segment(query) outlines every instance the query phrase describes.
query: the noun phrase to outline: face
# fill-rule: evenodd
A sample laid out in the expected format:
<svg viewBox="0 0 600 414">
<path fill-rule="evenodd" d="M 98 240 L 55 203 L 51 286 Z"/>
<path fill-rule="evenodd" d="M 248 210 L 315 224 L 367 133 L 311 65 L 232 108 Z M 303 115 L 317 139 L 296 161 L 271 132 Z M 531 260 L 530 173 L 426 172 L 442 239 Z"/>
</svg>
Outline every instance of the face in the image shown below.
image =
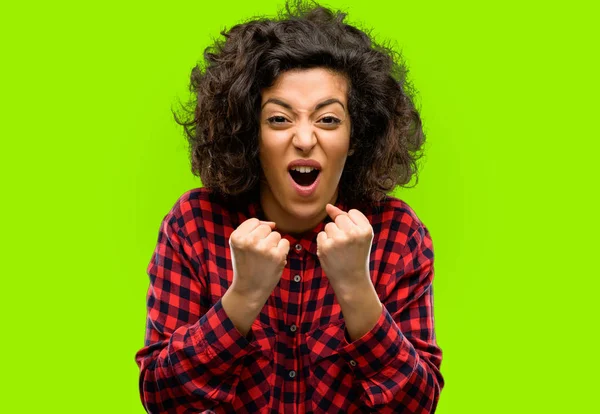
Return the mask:
<svg viewBox="0 0 600 414">
<path fill-rule="evenodd" d="M 320 68 L 285 71 L 277 79 L 274 85 L 262 91 L 261 98 L 260 129 L 259 139 L 260 161 L 263 173 L 260 190 L 262 207 L 268 219 L 276 222 L 279 230 L 294 233 L 299 233 L 312 228 L 326 217 L 325 207 L 327 203 L 335 203 L 338 193 L 338 186 L 348 154 L 350 137 L 350 121 L 347 102 L 348 83 L 342 75 Z M 307 168 L 290 169 L 293 162 L 308 165 L 312 162 L 317 169 L 307 173 Z"/>
</svg>

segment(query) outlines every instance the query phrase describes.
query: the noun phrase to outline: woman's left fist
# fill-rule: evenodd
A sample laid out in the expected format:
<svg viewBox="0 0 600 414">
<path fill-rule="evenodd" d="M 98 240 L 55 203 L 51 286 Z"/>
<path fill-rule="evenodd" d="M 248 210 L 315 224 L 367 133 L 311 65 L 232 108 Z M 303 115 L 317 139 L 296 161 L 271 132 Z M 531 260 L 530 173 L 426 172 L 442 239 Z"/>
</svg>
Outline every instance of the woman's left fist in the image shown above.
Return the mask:
<svg viewBox="0 0 600 414">
<path fill-rule="evenodd" d="M 334 290 L 338 288 L 346 290 L 363 285 L 367 278 L 370 283 L 369 264 L 370 252 L 374 235 L 372 227 L 366 216 L 356 209 L 352 209 L 346 212 L 331 204 L 326 204 L 326 210 L 333 221 L 325 225 L 324 231 L 319 232 L 317 236 L 317 253 L 322 267 Z"/>
</svg>

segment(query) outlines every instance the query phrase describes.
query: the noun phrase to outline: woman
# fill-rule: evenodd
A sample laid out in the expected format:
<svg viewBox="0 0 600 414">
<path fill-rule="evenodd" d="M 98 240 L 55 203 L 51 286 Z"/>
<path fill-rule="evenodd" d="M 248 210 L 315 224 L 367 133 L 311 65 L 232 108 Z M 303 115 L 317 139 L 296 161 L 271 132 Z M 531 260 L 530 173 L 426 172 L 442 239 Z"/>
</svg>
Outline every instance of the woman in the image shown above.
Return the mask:
<svg viewBox="0 0 600 414">
<path fill-rule="evenodd" d="M 440 371 L 442 353 L 436 342 L 433 314 L 433 248 L 429 231 L 404 201 L 385 195 L 397 185 L 406 185 L 414 174 L 424 139 L 421 123 L 404 79 L 406 71 L 395 52 L 373 44 L 365 33 L 343 22 L 345 14 L 301 2 L 276 19 L 259 19 L 235 26 L 205 54 L 206 66 L 192 70 L 191 87 L 195 94 L 188 120 L 175 118 L 185 127 L 190 143 L 192 167 L 205 186 L 184 193 L 163 220 L 155 252 L 148 267 L 150 283 L 147 299 L 148 315 L 145 345 L 135 356 L 140 369 L 140 394 L 147 412 L 277 412 L 328 412 L 434 413 L 444 381 Z"/>
</svg>

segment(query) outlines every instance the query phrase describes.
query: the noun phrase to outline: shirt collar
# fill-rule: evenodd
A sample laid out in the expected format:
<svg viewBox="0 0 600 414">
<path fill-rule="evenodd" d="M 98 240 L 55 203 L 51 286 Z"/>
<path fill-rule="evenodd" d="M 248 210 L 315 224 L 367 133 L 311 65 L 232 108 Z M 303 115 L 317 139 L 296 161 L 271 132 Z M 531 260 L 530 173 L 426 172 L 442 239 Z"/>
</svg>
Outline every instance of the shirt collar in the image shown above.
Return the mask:
<svg viewBox="0 0 600 414">
<path fill-rule="evenodd" d="M 333 221 L 328 215 L 324 220 L 319 223 L 312 229 L 308 230 L 301 234 L 292 234 L 280 232 L 282 236 L 290 242 L 290 250 L 294 249 L 297 244 L 303 247 L 299 251 L 306 251 L 316 256 L 317 254 L 317 236 L 319 232 L 323 231 L 326 224 Z M 257 195 L 250 200 L 248 206 L 248 218 L 255 217 L 261 220 L 267 220 L 261 205 L 259 196 Z M 342 197 L 338 196 L 335 206 L 346 212 L 348 211 L 348 204 L 344 201 Z"/>
</svg>

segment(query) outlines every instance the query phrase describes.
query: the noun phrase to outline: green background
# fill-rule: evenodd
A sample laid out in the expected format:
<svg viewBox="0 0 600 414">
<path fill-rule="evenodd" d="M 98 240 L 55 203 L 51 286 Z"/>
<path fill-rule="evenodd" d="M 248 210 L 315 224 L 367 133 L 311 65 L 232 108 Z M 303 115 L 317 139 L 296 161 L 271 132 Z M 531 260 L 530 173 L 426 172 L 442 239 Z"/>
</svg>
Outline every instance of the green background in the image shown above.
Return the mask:
<svg viewBox="0 0 600 414">
<path fill-rule="evenodd" d="M 418 97 L 428 141 L 418 186 L 394 192 L 410 204 L 431 231 L 436 256 L 435 311 L 438 341 L 444 352 L 442 371 L 446 381 L 437 413 L 564 413 L 593 411 L 598 383 L 597 301 L 598 169 L 598 57 L 597 9 L 591 2 L 349 1 L 325 2 L 348 10 L 350 23 L 373 28 L 376 40 L 392 39 L 404 53 Z M 186 99 L 190 70 L 218 31 L 254 14 L 274 15 L 281 1 L 178 2 L 112 1 L 83 3 L 59 1 L 3 4 L 0 11 L 2 108 L 0 112 L 2 199 L 2 363 L 0 412 L 144 413 L 138 394 L 138 371 L 133 355 L 143 344 L 148 264 L 156 242 L 160 221 L 182 193 L 201 184 L 190 172 L 183 132 L 170 113 L 178 98 Z"/>
</svg>

